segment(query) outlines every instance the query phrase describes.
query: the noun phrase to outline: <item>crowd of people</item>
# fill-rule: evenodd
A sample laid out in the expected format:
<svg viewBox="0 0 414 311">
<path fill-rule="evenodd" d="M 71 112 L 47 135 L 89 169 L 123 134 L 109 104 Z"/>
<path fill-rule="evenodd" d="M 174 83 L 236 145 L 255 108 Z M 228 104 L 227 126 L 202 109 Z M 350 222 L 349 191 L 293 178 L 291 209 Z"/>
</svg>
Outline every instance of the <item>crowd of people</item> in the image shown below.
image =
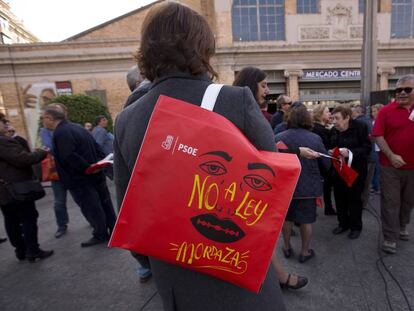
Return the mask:
<svg viewBox="0 0 414 311">
<path fill-rule="evenodd" d="M 54 198 L 54 209 L 57 226 L 55 237 L 59 238 L 66 233 L 69 220 L 66 204 L 68 190 L 93 229 L 92 237 L 80 245 L 86 247 L 107 242 L 114 226 L 116 217 L 109 191 L 107 187 L 105 174 L 99 171 L 93 174 L 86 173 L 86 169 L 92 164 L 97 162 L 112 151 L 112 138 L 103 127 L 102 117 L 97 117 L 97 124 L 95 128 L 102 128 L 93 133 L 89 132 L 81 126 L 68 121 L 66 107 L 62 104 L 50 104 L 44 110 L 41 117 L 43 126 L 40 130 L 42 147 L 31 152 L 28 142 L 22 137 L 15 134 L 15 130 L 5 116 L 1 115 L 1 154 L 0 158 L 2 187 L 0 187 L 2 198 L 1 208 L 4 216 L 6 230 L 11 244 L 15 247 L 16 257 L 20 260 L 28 259 L 32 261 L 46 258 L 52 255 L 54 251 L 44 251 L 40 249 L 37 240 L 37 220 L 38 214 L 35 207 L 35 199 L 25 193 L 25 197 L 18 200 L 10 195 L 9 189 L 22 182 L 25 190 L 29 191 L 30 183 L 39 182 L 31 165 L 39 164 L 48 154 L 52 154 L 55 161 L 59 179 L 51 182 Z"/>
<path fill-rule="evenodd" d="M 338 224 L 332 231 L 335 236 L 347 232 L 350 240 L 359 238 L 363 229 L 362 214 L 370 195 L 380 195 L 383 236 L 382 251 L 392 254 L 396 253 L 398 241 L 409 241 L 408 225 L 414 202 L 414 75 L 403 76 L 397 83 L 394 100 L 386 106 L 375 104 L 370 107 L 370 118 L 360 105 L 349 107 L 343 103 L 333 107 L 323 104 L 310 108 L 282 93 L 277 100 L 278 111 L 272 115 L 267 110 L 266 97 L 269 92 L 265 72 L 258 68 L 246 67 L 238 73 L 232 86 L 224 86 L 218 95 L 214 111 L 232 122 L 258 150 L 298 154 L 302 170 L 282 228 L 282 253 L 287 258 L 296 258 L 304 264 L 316 256 L 317 252 L 311 246 L 313 225 L 317 220 L 317 206 L 324 206 L 324 215 L 337 216 Z M 91 238 L 81 243 L 82 248 L 107 242 L 114 228 L 116 215 L 106 183 L 106 175 L 112 178 L 112 172 L 99 170 L 91 174 L 86 173 L 87 169 L 110 153 L 114 153 L 114 177 L 118 207 L 122 203 L 151 115 L 158 98 L 161 94 L 199 105 L 206 89 L 217 75 L 210 62 L 215 50 L 214 35 L 204 18 L 186 6 L 172 2 L 156 4 L 144 21 L 139 48 L 136 57 L 139 68 L 135 65 L 128 73 L 127 80 L 131 93 L 116 121 L 114 138 L 106 129 L 107 119 L 98 115 L 94 129 L 89 123 L 82 127 L 67 120 L 66 106 L 58 103 L 48 105 L 42 112 L 43 127 L 40 133 L 44 148 L 31 151 L 23 138 L 14 136 L 13 129 L 4 116 L 0 116 L 0 196 L 7 191 L 6 185 L 35 179 L 31 166 L 43 160 L 49 151 L 55 159 L 59 180 L 52 182 L 57 229 L 54 237 L 59 238 L 66 233 L 69 221 L 66 205 L 68 191 L 93 229 Z M 198 310 L 201 304 L 208 310 L 254 310 L 285 310 L 280 288 L 297 290 L 307 285 L 308 281 L 306 277 L 287 272 L 274 254 L 260 293 L 256 294 L 226 282 L 150 257 L 132 252 L 140 265 L 138 271 L 143 283 L 154 274 L 158 290 L 166 310 Z M 8 237 L 15 250 L 17 259 L 34 261 L 50 257 L 54 251 L 42 250 L 37 240 L 37 213 L 34 200 L 22 202 L 0 202 Z M 301 248 L 295 251 L 290 242 L 291 235 L 296 234 L 295 225 L 300 228 Z M 341 173 L 342 166 L 349 166 L 356 173 L 351 183 Z"/>
</svg>

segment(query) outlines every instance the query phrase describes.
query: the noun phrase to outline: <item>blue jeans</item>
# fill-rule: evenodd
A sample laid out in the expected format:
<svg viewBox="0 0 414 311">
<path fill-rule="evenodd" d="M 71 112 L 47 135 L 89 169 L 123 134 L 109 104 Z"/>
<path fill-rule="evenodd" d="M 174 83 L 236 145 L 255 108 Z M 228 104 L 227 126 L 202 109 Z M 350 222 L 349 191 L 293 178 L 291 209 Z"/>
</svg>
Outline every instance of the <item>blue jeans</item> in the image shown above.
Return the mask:
<svg viewBox="0 0 414 311">
<path fill-rule="evenodd" d="M 135 252 L 131 251 L 131 255 L 138 261 L 140 265 L 137 269 L 138 274 L 140 278 L 146 278 L 152 275 L 151 268 L 150 264 L 149 259 L 147 256 L 139 254 Z"/>
<path fill-rule="evenodd" d="M 380 187 L 380 169 L 381 169 L 379 161 L 379 152 L 375 152 L 371 153 L 376 155 L 373 156 L 375 163 L 375 169 L 372 181 L 372 188 L 374 191 L 378 191 Z"/>
<path fill-rule="evenodd" d="M 152 275 L 152 273 L 150 269 L 144 268 L 140 266 L 139 266 L 137 270 L 138 274 L 140 278 L 146 278 Z"/>
<path fill-rule="evenodd" d="M 69 221 L 68 213 L 67 212 L 66 200 L 67 196 L 67 191 L 63 185 L 60 181 L 52 181 L 51 183 L 54 196 L 54 208 L 56 220 L 58 228 L 58 229 L 62 229 L 66 227 Z"/>
</svg>

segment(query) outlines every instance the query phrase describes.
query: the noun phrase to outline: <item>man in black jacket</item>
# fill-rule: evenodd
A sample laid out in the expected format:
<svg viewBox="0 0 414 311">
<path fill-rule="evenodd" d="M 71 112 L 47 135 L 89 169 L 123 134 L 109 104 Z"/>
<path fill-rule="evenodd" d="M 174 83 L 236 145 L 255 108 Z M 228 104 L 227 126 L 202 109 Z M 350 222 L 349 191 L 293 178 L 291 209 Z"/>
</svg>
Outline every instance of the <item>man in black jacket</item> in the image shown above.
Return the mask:
<svg viewBox="0 0 414 311">
<path fill-rule="evenodd" d="M 52 143 L 53 147 L 57 170 L 61 181 L 70 192 L 74 200 L 80 207 L 83 214 L 93 228 L 93 236 L 87 241 L 81 243 L 81 247 L 87 247 L 106 242 L 115 224 L 116 218 L 109 191 L 106 184 L 105 174 L 101 171 L 91 174 L 86 174 L 86 169 L 92 164 L 96 163 L 105 156 L 99 146 L 91 135 L 81 126 L 67 121 L 65 112 L 62 104 L 51 104 L 43 112 L 43 126 L 54 131 Z"/>
<path fill-rule="evenodd" d="M 34 200 L 29 202 L 9 203 L 5 202 L 1 207 L 2 212 L 5 220 L 5 228 L 11 244 L 15 247 L 15 251 L 16 257 L 20 260 L 27 259 L 32 262 L 49 257 L 53 254 L 53 250 L 47 251 L 40 249 L 38 242 L 38 230 L 37 223 L 38 213 L 36 209 Z M 34 179 L 33 173 L 31 165 L 38 163 L 46 157 L 47 152 L 43 150 L 38 150 L 34 152 L 27 151 L 16 139 L 5 136 L 7 129 L 7 120 L 0 118 L 0 195 L 3 199 L 9 196 L 5 187 L 5 183 L 22 182 Z"/>
</svg>

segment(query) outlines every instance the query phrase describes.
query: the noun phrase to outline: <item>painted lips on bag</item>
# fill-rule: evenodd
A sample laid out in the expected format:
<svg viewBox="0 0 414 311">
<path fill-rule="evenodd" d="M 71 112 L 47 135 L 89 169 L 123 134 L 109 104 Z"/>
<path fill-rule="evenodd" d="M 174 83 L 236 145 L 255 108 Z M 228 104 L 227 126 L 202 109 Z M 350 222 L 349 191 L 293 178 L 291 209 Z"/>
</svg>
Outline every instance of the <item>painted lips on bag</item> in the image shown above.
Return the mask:
<svg viewBox="0 0 414 311">
<path fill-rule="evenodd" d="M 237 241 L 243 238 L 245 234 L 241 228 L 230 219 L 226 218 L 221 220 L 216 214 L 203 214 L 191 218 L 191 221 L 196 230 L 205 237 L 211 240 L 218 242 L 229 243 Z"/>
</svg>

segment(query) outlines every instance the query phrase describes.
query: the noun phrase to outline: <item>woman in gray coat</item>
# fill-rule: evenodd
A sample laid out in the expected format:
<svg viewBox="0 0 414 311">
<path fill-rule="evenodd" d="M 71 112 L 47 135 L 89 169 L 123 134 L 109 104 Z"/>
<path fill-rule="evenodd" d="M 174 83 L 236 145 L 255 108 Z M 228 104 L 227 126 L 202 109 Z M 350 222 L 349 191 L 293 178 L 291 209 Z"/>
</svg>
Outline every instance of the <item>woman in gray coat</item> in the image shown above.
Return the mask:
<svg viewBox="0 0 414 311">
<path fill-rule="evenodd" d="M 204 18 L 186 6 L 171 2 L 156 4 L 148 14 L 142 27 L 141 42 L 137 55 L 138 63 L 145 77 L 154 83 L 149 92 L 118 115 L 115 126 L 114 159 L 115 176 L 118 204 L 122 202 L 152 112 L 160 94 L 198 105 L 200 105 L 204 93 L 216 73 L 210 64 L 210 58 L 214 55 L 215 49 L 214 36 Z M 204 310 L 252 311 L 256 310 L 265 311 L 285 310 L 278 281 L 274 269 L 270 267 L 260 292 L 256 294 L 212 277 L 158 260 L 150 257 L 151 265 L 158 290 L 166 311 L 179 310 L 189 311 Z M 250 90 L 246 88 L 224 86 L 217 99 L 214 111 L 234 123 L 259 150 L 275 150 L 273 135 L 270 125 L 263 117 Z"/>
</svg>

